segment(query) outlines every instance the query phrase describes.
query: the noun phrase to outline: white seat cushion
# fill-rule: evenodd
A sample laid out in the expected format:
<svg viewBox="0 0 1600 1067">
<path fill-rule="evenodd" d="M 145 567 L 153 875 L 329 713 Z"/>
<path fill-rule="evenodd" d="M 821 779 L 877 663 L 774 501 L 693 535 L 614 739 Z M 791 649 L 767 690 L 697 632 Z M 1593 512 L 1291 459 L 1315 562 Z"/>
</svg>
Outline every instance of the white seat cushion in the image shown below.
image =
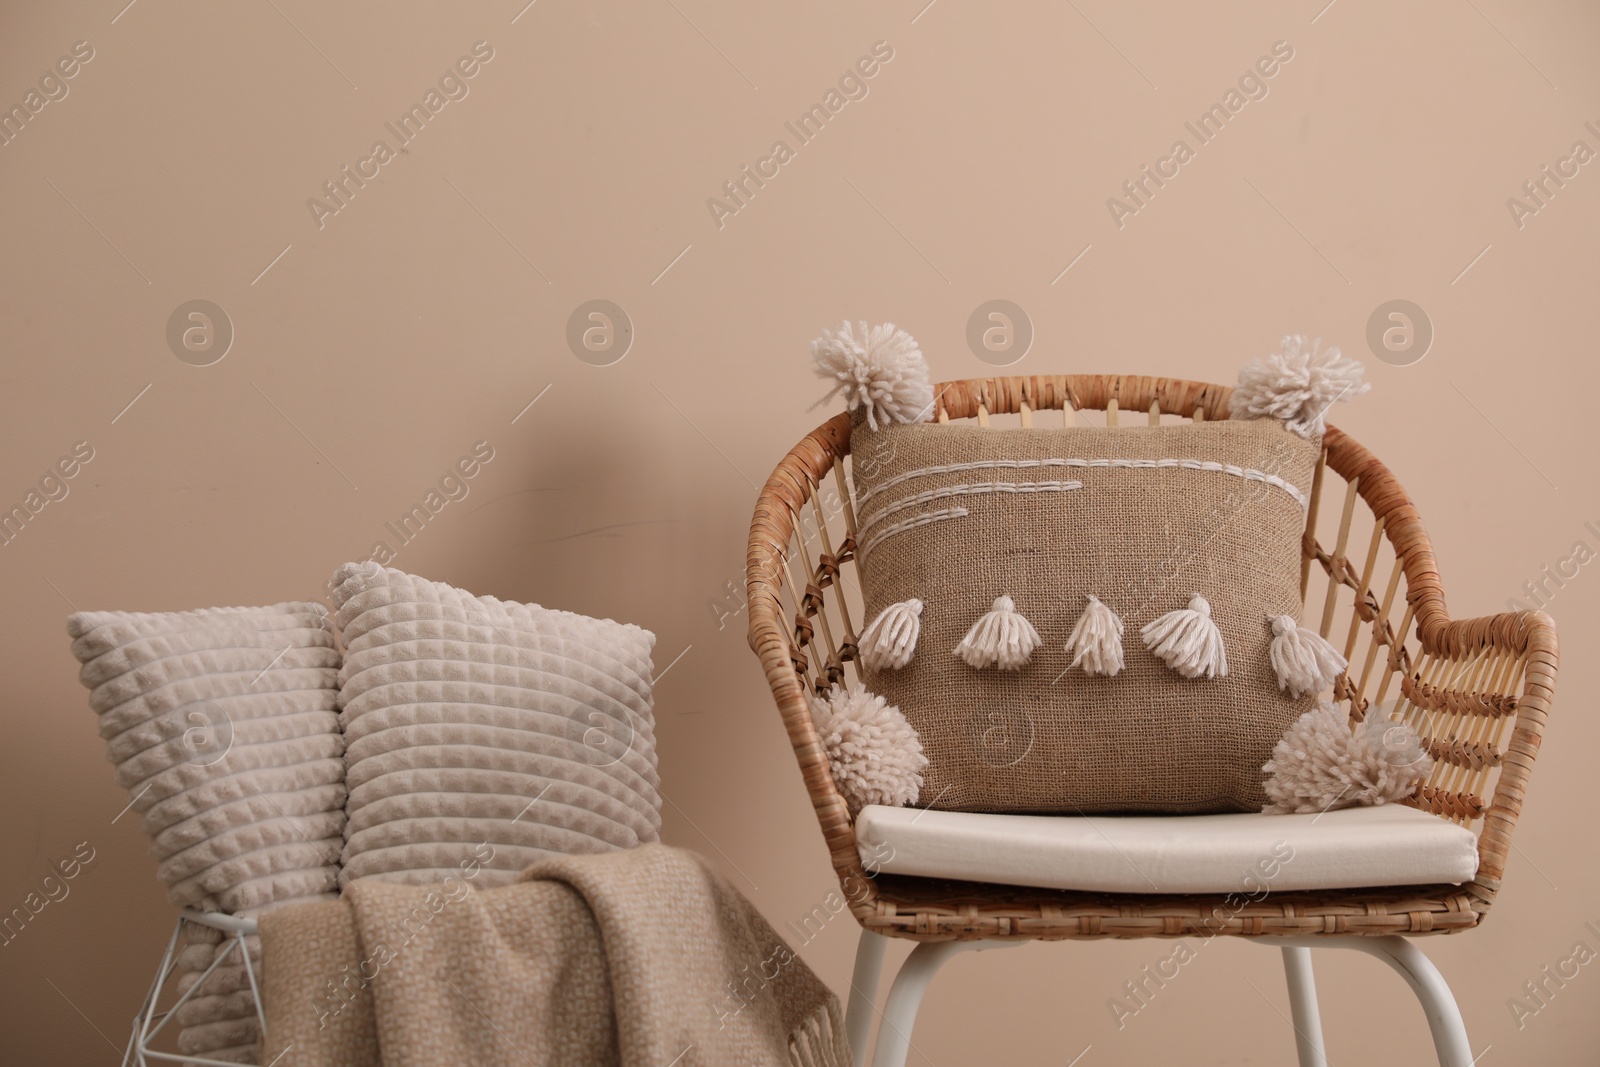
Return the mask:
<svg viewBox="0 0 1600 1067">
<path fill-rule="evenodd" d="M 1335 810 L 1318 815 L 1041 816 L 965 813 L 879 806 L 865 806 L 856 822 L 859 852 L 869 871 L 1065 890 L 1129 893 L 1246 893 L 1468 882 L 1477 872 L 1477 838 L 1472 831 L 1438 817 L 1400 804 Z"/>
</svg>

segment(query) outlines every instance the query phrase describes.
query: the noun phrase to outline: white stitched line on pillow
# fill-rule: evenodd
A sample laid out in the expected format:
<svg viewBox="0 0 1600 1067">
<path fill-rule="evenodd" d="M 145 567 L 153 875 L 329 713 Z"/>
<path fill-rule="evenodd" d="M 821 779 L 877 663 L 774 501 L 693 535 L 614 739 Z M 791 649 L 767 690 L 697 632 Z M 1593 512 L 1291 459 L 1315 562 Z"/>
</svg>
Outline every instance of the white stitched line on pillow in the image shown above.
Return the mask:
<svg viewBox="0 0 1600 1067">
<path fill-rule="evenodd" d="M 895 501 L 873 515 L 863 518 L 860 532 L 864 532 L 893 513 L 908 508 L 952 496 L 978 495 L 996 492 L 1013 493 L 1055 492 L 1083 488 L 1083 483 L 1076 481 L 1044 481 L 1015 483 L 993 482 L 965 484 L 928 490 Z"/>
<path fill-rule="evenodd" d="M 857 506 L 862 507 L 875 496 L 907 480 L 934 475 L 982 469 L 1023 469 L 1041 467 L 1099 467 L 1141 469 L 1177 468 L 1226 474 L 1271 485 L 1286 492 L 1304 508 L 1308 507 L 1308 496 L 1297 487 L 1279 476 L 1255 469 L 1212 461 L 1173 458 L 1147 459 L 1053 457 L 1037 460 L 985 460 L 930 466 L 904 472 L 868 489 L 857 498 Z"/>
<path fill-rule="evenodd" d="M 859 550 L 860 557 L 864 557 L 883 541 L 893 536 L 921 526 L 940 521 L 968 516 L 970 513 L 967 508 L 955 507 L 920 514 L 893 524 L 885 528 L 863 543 Z"/>
</svg>

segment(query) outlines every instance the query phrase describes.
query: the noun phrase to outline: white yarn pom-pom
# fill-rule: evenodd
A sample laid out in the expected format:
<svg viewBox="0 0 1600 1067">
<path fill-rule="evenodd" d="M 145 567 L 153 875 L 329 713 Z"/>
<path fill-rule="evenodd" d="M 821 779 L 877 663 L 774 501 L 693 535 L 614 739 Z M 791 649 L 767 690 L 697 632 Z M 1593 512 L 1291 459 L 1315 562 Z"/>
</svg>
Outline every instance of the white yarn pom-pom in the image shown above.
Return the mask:
<svg viewBox="0 0 1600 1067">
<path fill-rule="evenodd" d="M 1066 646 L 1066 651 L 1074 654 L 1071 667 L 1082 667 L 1087 675 L 1115 676 L 1124 666 L 1124 654 L 1122 644 L 1124 624 L 1112 609 L 1093 595 L 1089 595 L 1086 609 L 1074 627 Z"/>
<path fill-rule="evenodd" d="M 920 618 L 924 605 L 920 599 L 912 598 L 885 607 L 863 632 L 859 645 L 861 661 L 869 670 L 902 669 L 912 661 L 915 646 L 920 634 Z"/>
<path fill-rule="evenodd" d="M 864 408 L 869 426 L 877 430 L 881 424 L 922 422 L 930 420 L 934 401 L 929 368 L 917 343 L 909 334 L 890 323 L 870 327 L 863 320 L 853 331 L 851 323 L 845 320 L 837 331 L 826 329 L 811 345 L 815 374 L 835 384 L 824 400 L 843 392 L 849 410 Z"/>
<path fill-rule="evenodd" d="M 829 763 L 831 774 L 853 817 L 867 804 L 899 806 L 916 802 L 923 784 L 922 775 L 928 764 L 917 733 L 898 708 L 858 683 L 848 689 L 835 684 L 825 697 L 811 697 L 810 704 L 819 739 Z"/>
<path fill-rule="evenodd" d="M 994 601 L 991 609 L 978 619 L 955 649 L 953 654 L 978 670 L 992 665 L 1003 670 L 1017 670 L 1026 665 L 1041 639 L 1033 624 L 1016 610 L 1012 597 L 1002 595 Z"/>
<path fill-rule="evenodd" d="M 1227 662 L 1221 634 L 1212 618 L 1209 602 L 1199 594 L 1193 594 L 1187 608 L 1171 611 L 1148 623 L 1141 632 L 1144 643 L 1151 652 L 1181 675 L 1188 678 L 1226 676 Z"/>
<path fill-rule="evenodd" d="M 1358 360 L 1343 358 L 1335 346 L 1319 352 L 1320 339 L 1307 340 L 1302 334 L 1283 337 L 1279 353 L 1252 361 L 1240 370 L 1238 382 L 1230 398 L 1230 417 L 1238 420 L 1274 418 L 1284 422 L 1287 429 L 1307 439 L 1321 434 L 1325 428 L 1324 415 L 1334 402 L 1348 399 L 1370 390 L 1370 384 L 1363 381 L 1364 367 Z"/>
<path fill-rule="evenodd" d="M 1346 658 L 1317 632 L 1300 626 L 1294 616 L 1277 615 L 1268 617 L 1274 633 L 1269 652 L 1270 661 L 1281 688 L 1296 698 L 1325 691 L 1348 665 Z"/>
<path fill-rule="evenodd" d="M 1336 705 L 1324 703 L 1300 717 L 1276 744 L 1271 758 L 1263 767 L 1263 787 L 1270 801 L 1262 810 L 1268 814 L 1318 813 L 1336 808 L 1397 802 L 1411 796 L 1432 771 L 1432 760 L 1410 726 L 1390 720 L 1376 711 L 1351 731 L 1345 713 Z"/>
</svg>

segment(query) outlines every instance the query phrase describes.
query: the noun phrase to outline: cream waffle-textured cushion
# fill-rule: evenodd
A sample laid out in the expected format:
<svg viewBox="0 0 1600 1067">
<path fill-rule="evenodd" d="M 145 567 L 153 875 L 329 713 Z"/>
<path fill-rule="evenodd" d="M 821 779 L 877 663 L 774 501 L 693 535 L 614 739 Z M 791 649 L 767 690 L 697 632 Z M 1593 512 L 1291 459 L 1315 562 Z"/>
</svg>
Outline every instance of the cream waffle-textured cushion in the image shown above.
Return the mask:
<svg viewBox="0 0 1600 1067">
<path fill-rule="evenodd" d="M 1249 813 L 1184 816 L 1045 816 L 984 814 L 867 806 L 855 825 L 860 855 L 873 869 L 891 873 L 1063 890 L 1121 893 L 1229 893 L 1253 896 L 1271 892 L 1467 882 L 1477 873 L 1477 838 L 1470 830 L 1434 815 L 1397 804 L 1296 815 Z"/>
<path fill-rule="evenodd" d="M 368 562 L 338 568 L 333 596 L 346 648 L 338 699 L 348 748 L 349 823 L 344 855 L 345 875 L 417 883 L 437 880 L 471 862 L 482 865 L 478 885 L 508 884 L 528 865 L 546 855 L 626 848 L 659 839 L 660 810 L 651 707 L 651 633 L 636 626 L 473 594 Z"/>
<path fill-rule="evenodd" d="M 337 863 L 344 824 L 344 770 L 335 703 L 339 657 L 326 607 L 313 603 L 286 603 L 268 607 L 211 608 L 177 613 L 79 612 L 67 620 L 75 654 L 117 778 L 142 818 L 170 901 L 176 906 L 246 915 L 286 902 L 324 897 L 337 891 Z"/>
<path fill-rule="evenodd" d="M 170 901 L 176 906 L 250 916 L 293 902 L 334 898 L 345 815 L 344 765 L 335 704 L 339 657 L 327 608 L 310 602 L 168 613 L 82 612 L 68 618 L 69 635 L 119 783 L 127 788 L 145 829 Z M 256 1063 L 257 1022 L 242 964 L 236 958 L 212 974 L 205 991 L 178 1010 L 180 1050 L 230 1062 Z M 193 984 L 221 946 L 189 945 L 180 966 L 180 993 Z"/>
<path fill-rule="evenodd" d="M 253 935 L 246 938 L 256 985 L 253 989 L 235 939 L 211 927 L 185 923 L 185 943 L 176 960 L 177 994 L 182 997 L 197 985 L 201 986 L 176 1012 L 175 1020 L 181 1028 L 177 1041 L 179 1052 L 232 1063 L 260 1064 L 260 1037 L 256 991 L 262 984 L 260 937 Z M 202 975 L 221 956 L 222 960 L 201 985 Z"/>
</svg>

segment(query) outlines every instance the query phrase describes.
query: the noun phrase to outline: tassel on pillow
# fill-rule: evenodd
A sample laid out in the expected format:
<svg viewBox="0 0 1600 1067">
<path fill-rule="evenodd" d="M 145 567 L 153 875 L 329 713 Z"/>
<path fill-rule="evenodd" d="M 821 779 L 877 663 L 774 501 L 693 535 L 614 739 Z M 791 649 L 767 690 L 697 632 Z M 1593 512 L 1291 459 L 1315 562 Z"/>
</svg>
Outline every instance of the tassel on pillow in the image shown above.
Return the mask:
<svg viewBox="0 0 1600 1067">
<path fill-rule="evenodd" d="M 917 733 L 897 707 L 857 683 L 848 689 L 836 684 L 824 697 L 810 697 L 813 719 L 835 783 L 853 817 L 867 804 L 899 806 L 916 802 L 923 784 L 923 772 L 928 764 Z"/>
<path fill-rule="evenodd" d="M 1158 658 L 1186 678 L 1227 676 L 1227 662 L 1221 634 L 1212 618 L 1208 601 L 1199 594 L 1193 594 L 1187 608 L 1171 611 L 1148 623 L 1141 631 L 1144 644 Z"/>
<path fill-rule="evenodd" d="M 1325 691 L 1348 666 L 1347 660 L 1329 642 L 1316 632 L 1300 626 L 1291 615 L 1269 616 L 1274 635 L 1270 647 L 1270 662 L 1278 678 L 1280 687 L 1295 698 Z"/>
<path fill-rule="evenodd" d="M 1412 727 L 1389 719 L 1376 709 L 1352 731 L 1345 713 L 1336 705 L 1324 702 L 1291 725 L 1275 747 L 1271 758 L 1263 767 L 1263 788 L 1270 802 L 1262 810 L 1267 814 L 1309 814 L 1358 805 L 1372 806 L 1401 801 L 1411 796 L 1432 771 L 1432 761 Z"/>
<path fill-rule="evenodd" d="M 1041 639 L 1033 624 L 1017 611 L 1011 597 L 1003 595 L 995 600 L 991 609 L 975 623 L 954 650 L 954 654 L 976 670 L 992 666 L 1004 670 L 1017 670 L 1026 665 Z"/>
<path fill-rule="evenodd" d="M 920 616 L 925 605 L 920 599 L 912 598 L 885 607 L 863 632 L 859 645 L 863 665 L 872 670 L 899 669 L 908 665 L 912 660 L 915 647 L 920 634 Z"/>
<path fill-rule="evenodd" d="M 1066 646 L 1066 651 L 1074 654 L 1070 667 L 1081 667 L 1087 675 L 1115 676 L 1124 666 L 1124 655 L 1122 643 L 1124 624 L 1114 611 L 1093 595 L 1089 595 L 1086 609 L 1074 627 Z"/>
</svg>

